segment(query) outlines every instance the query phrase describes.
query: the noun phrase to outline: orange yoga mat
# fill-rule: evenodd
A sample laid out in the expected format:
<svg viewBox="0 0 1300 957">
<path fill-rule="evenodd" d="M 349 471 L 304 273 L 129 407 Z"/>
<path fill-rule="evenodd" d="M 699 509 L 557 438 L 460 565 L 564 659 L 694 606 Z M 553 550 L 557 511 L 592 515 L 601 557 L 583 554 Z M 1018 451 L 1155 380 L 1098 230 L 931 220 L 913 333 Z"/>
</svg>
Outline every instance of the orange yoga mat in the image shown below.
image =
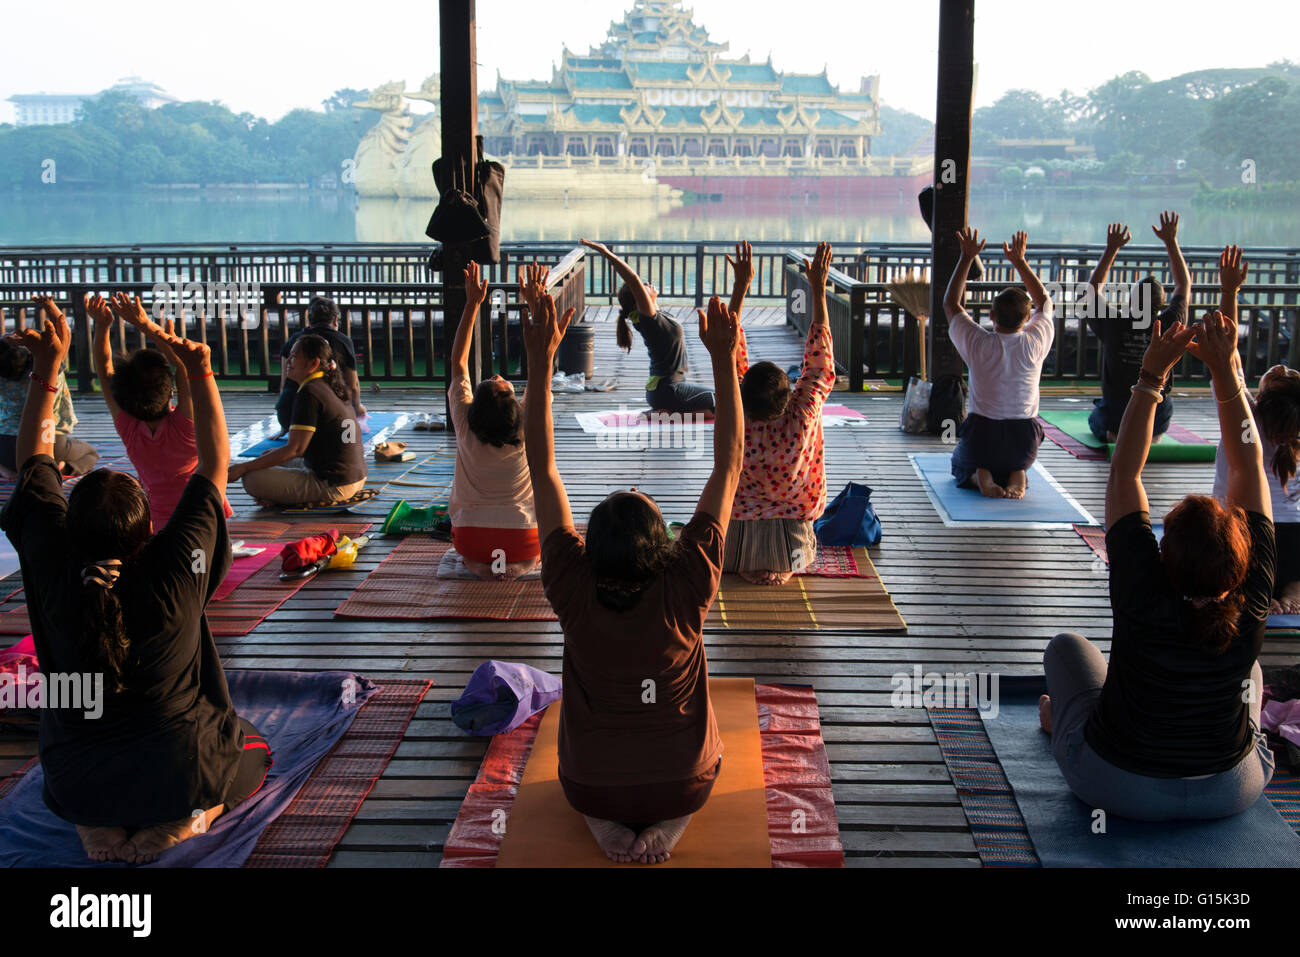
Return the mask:
<svg viewBox="0 0 1300 957">
<path fill-rule="evenodd" d="M 692 820 L 668 861 L 657 865 L 615 864 L 599 849 L 581 814 L 569 806 L 558 780 L 557 740 L 560 703 L 551 705 L 542 720 L 511 811 L 497 861 L 496 867 L 599 868 L 691 867 L 768 868 L 772 864 L 763 766 L 754 684 L 751 678 L 710 678 L 709 683 L 711 701 L 724 744 L 721 769 L 709 799 Z"/>
</svg>

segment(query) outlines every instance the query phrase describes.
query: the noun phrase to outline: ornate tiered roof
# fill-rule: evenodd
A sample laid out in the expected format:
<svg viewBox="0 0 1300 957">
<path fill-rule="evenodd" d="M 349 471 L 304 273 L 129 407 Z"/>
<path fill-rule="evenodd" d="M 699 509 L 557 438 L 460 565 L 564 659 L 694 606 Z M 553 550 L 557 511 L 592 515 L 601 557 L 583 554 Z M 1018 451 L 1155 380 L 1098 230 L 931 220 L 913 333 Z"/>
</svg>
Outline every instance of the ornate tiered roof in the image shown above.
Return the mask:
<svg viewBox="0 0 1300 957">
<path fill-rule="evenodd" d="M 714 137 L 761 134 L 859 138 L 862 149 L 854 154 L 865 159 L 867 139 L 879 132 L 878 77 L 862 78 L 860 90 L 843 93 L 829 81 L 826 71 L 816 74 L 782 73 L 770 61 L 752 63 L 749 57 L 724 58 L 729 45 L 713 41 L 679 0 L 636 0 L 621 22 L 611 23 L 606 40 L 583 55 L 564 49 L 549 81 L 515 82 L 498 77 L 497 91 L 481 98 L 483 133 L 497 149 L 510 152 L 530 151 L 525 144 L 549 135 L 547 152 L 563 150 L 562 140 L 567 134 L 654 135 L 665 130 Z"/>
</svg>

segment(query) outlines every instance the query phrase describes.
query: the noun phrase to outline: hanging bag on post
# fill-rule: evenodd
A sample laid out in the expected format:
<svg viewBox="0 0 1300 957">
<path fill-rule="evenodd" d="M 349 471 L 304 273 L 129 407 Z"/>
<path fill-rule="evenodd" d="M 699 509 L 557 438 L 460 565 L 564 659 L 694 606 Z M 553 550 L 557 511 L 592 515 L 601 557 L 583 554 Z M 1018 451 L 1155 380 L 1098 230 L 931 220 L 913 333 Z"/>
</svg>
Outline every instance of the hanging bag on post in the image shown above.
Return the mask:
<svg viewBox="0 0 1300 957">
<path fill-rule="evenodd" d="M 484 265 L 500 263 L 500 217 L 503 198 L 504 168 L 501 164 L 483 159 L 482 136 L 477 141 L 478 157 L 472 176 L 462 165 L 448 170 L 442 157 L 432 164 L 434 178 L 441 197 L 426 228 L 426 235 L 444 244 L 470 244 L 469 259 Z"/>
<path fill-rule="evenodd" d="M 830 546 L 865 547 L 878 543 L 882 536 L 882 525 L 870 502 L 871 489 L 866 485 L 850 482 L 844 488 L 826 508 L 821 517 L 814 522 L 814 530 L 819 543 Z"/>
</svg>

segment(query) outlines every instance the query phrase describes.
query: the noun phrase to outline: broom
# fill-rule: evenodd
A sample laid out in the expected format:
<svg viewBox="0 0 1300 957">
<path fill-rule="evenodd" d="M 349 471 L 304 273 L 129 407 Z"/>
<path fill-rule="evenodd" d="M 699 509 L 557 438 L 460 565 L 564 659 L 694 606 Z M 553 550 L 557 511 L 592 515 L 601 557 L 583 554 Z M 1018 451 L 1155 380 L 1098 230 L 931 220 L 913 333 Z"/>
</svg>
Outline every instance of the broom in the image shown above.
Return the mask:
<svg viewBox="0 0 1300 957">
<path fill-rule="evenodd" d="M 917 319 L 920 378 L 924 381 L 927 377 L 926 366 L 926 328 L 930 308 L 931 286 L 921 273 L 909 271 L 906 275 L 887 284 L 892 302 Z"/>
</svg>

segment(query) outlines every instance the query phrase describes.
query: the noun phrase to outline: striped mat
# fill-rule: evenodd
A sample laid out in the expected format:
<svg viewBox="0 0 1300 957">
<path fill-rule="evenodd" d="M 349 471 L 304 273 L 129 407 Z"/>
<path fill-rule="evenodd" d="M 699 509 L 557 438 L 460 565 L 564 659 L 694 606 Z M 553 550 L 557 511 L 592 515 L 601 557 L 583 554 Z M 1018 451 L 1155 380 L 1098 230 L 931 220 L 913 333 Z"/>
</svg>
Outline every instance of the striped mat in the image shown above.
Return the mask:
<svg viewBox="0 0 1300 957">
<path fill-rule="evenodd" d="M 1040 865 L 1011 788 L 998 761 L 977 710 L 970 708 L 927 708 L 927 714 L 967 819 L 982 862 L 985 866 L 1036 867 Z M 1300 835 L 1300 775 L 1277 772 L 1264 792 L 1288 825 Z"/>
<path fill-rule="evenodd" d="M 772 863 L 773 868 L 841 868 L 844 864 L 829 766 L 814 689 L 808 686 L 757 684 L 755 690 L 762 756 Z M 543 714 L 538 713 L 510 732 L 494 736 L 476 778 L 466 796 L 446 840 L 441 868 L 495 867 L 504 831 Z"/>
</svg>

